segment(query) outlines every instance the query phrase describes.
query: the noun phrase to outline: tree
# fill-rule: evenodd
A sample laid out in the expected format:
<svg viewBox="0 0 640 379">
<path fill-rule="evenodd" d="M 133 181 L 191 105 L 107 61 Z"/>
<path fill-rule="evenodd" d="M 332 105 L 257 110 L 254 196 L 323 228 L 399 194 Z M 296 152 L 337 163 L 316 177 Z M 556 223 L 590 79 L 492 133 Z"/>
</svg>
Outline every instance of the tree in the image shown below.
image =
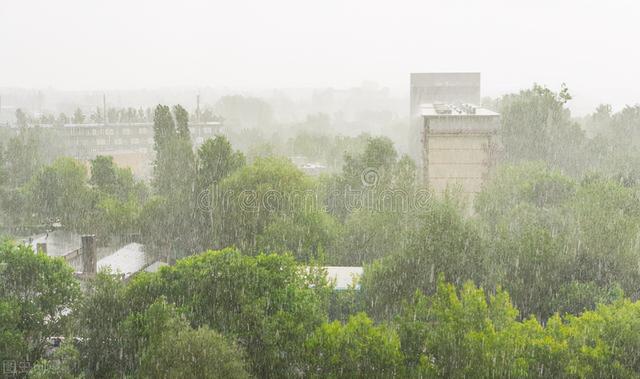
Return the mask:
<svg viewBox="0 0 640 379">
<path fill-rule="evenodd" d="M 519 162 L 527 160 L 543 160 L 550 163 L 555 167 L 559 167 L 574 173 L 582 172 L 585 168 L 585 162 L 591 161 L 584 153 L 584 147 L 586 143 L 586 136 L 577 123 L 571 121 L 569 110 L 564 106 L 571 97 L 567 88 L 563 85 L 559 93 L 555 93 L 543 86 L 534 85 L 532 89 L 522 91 L 517 94 L 506 95 L 499 100 L 499 111 L 501 115 L 501 136 L 504 147 L 505 159 L 509 162 Z"/>
<path fill-rule="evenodd" d="M 196 235 L 197 231 L 195 216 L 197 200 L 195 190 L 196 173 L 195 160 L 188 128 L 188 115 L 182 107 L 175 106 L 173 115 L 168 106 L 158 105 L 154 112 L 154 136 L 156 156 L 154 162 L 153 185 L 156 195 L 165 199 L 154 203 L 154 209 L 158 210 L 157 206 L 161 204 L 165 207 L 165 212 L 172 215 L 173 223 L 169 229 L 163 231 L 172 242 L 165 249 L 174 257 L 196 253 L 199 239 Z M 142 229 L 153 230 L 158 230 L 158 226 L 148 225 Z M 152 223 L 164 223 L 160 219 L 147 219 Z M 142 236 L 148 240 L 151 236 Z"/>
<path fill-rule="evenodd" d="M 593 281 L 590 282 L 572 281 L 571 282 L 562 284 L 555 295 L 555 299 L 550 307 L 554 312 L 563 315 L 568 313 L 574 315 L 580 315 L 586 311 L 591 311 L 596 309 L 597 305 L 614 303 L 624 298 L 624 293 L 619 284 L 615 283 L 608 286 L 601 286 Z"/>
<path fill-rule="evenodd" d="M 232 96 L 223 96 L 217 102 L 214 107 L 214 111 L 225 119 L 227 123 L 236 125 L 247 128 L 259 128 L 271 124 L 273 117 L 273 112 L 270 105 L 261 99 L 252 97 L 244 97 L 237 94 Z"/>
<path fill-rule="evenodd" d="M 263 252 L 288 252 L 293 254 L 299 262 L 310 262 L 320 258 L 324 252 L 333 250 L 339 231 L 339 224 L 329 215 L 321 210 L 310 209 L 297 212 L 290 216 L 277 218 L 267 225 L 265 229 L 256 237 L 256 247 Z"/>
<path fill-rule="evenodd" d="M 200 248 L 204 249 L 212 247 L 215 241 L 216 237 L 214 233 L 214 219 L 220 210 L 215 208 L 214 197 L 219 187 L 222 180 L 245 165 L 245 157 L 241 152 L 233 150 L 232 146 L 224 136 L 216 136 L 215 138 L 206 140 L 200 147 L 197 153 L 196 168 L 197 173 L 198 209 L 198 220 Z"/>
<path fill-rule="evenodd" d="M 313 268 L 308 270 L 298 266 L 292 256 L 275 254 L 250 257 L 231 248 L 220 251 L 211 251 L 179 260 L 175 266 L 164 268 L 158 274 L 137 276 L 131 283 L 131 304 L 143 308 L 161 296 L 179 309 L 184 309 L 191 325 L 197 328 L 207 326 L 229 337 L 233 337 L 246 352 L 252 374 L 258 377 L 266 377 L 296 375 L 303 362 L 304 355 L 301 348 L 310 333 L 325 320 L 328 289 L 323 275 Z"/>
<path fill-rule="evenodd" d="M 27 127 L 29 123 L 29 119 L 26 113 L 20 108 L 18 108 L 15 113 L 17 126 L 20 128 L 25 128 Z"/>
<path fill-rule="evenodd" d="M 595 300 L 610 301 L 616 297 L 611 292 L 618 286 L 635 297 L 638 275 L 633 268 L 638 257 L 634 247 L 639 223 L 636 189 L 598 175 L 590 175 L 579 183 L 542 163 L 528 163 L 515 166 L 502 167 L 495 178 L 487 184 L 476 200 L 476 209 L 485 226 L 486 238 L 494 254 L 492 266 L 495 271 L 495 280 L 503 284 L 524 316 L 534 314 L 543 321 L 559 310 L 578 312 L 593 308 Z"/>
<path fill-rule="evenodd" d="M 67 228 L 74 230 L 80 230 L 91 218 L 89 212 L 95 199 L 87 185 L 87 175 L 85 167 L 72 158 L 59 158 L 51 165 L 45 167 L 31 179 L 27 186 L 27 191 L 30 205 L 41 222 L 59 219 Z"/>
<path fill-rule="evenodd" d="M 73 276 L 73 270 L 60 258 L 51 258 L 41 253 L 35 253 L 28 247 L 7 241 L 0 243 L 0 361 L 35 362 L 43 356 L 49 337 L 63 335 L 69 322 L 69 310 L 73 308 L 80 294 L 79 285 Z"/>
<path fill-rule="evenodd" d="M 434 200 L 428 210 L 419 216 L 418 226 L 409 234 L 406 247 L 397 251 L 365 268 L 361 283 L 364 301 L 373 317 L 390 319 L 396 314 L 403 300 L 409 300 L 418 289 L 424 293 L 431 294 L 436 290 L 437 277 L 441 272 L 448 281 L 459 284 L 469 280 L 479 284 L 492 283 L 489 251 L 476 225 L 463 217 L 460 210 L 452 203 L 448 201 L 438 202 Z"/>
<path fill-rule="evenodd" d="M 187 124 L 188 116 L 183 108 L 179 106 L 174 107 L 177 125 L 170 111 L 168 106 L 158 105 L 154 113 L 154 136 L 156 156 L 154 164 L 154 185 L 157 194 L 164 196 L 173 201 L 181 200 L 189 202 L 192 196 L 193 188 L 193 181 L 195 177 L 195 161 Z"/>
<path fill-rule="evenodd" d="M 334 216 L 343 221 L 356 209 L 364 209 L 369 211 L 382 212 L 392 211 L 398 214 L 408 210 L 408 204 L 416 193 L 417 188 L 415 180 L 415 164 L 405 155 L 399 161 L 392 141 L 385 137 L 377 137 L 375 138 L 367 138 L 364 151 L 356 155 L 345 154 L 342 174 L 333 176 L 324 182 L 326 197 L 327 210 Z"/>
<path fill-rule="evenodd" d="M 640 255 L 637 249 L 637 234 L 640 229 L 640 207 L 637 188 L 628 188 L 618 182 L 595 177 L 588 180 L 584 180 L 570 203 L 577 226 L 576 237 L 577 250 L 575 266 L 575 278 L 587 282 L 592 281 L 605 288 L 619 283 L 627 294 L 633 298 L 637 298 L 640 293 L 636 284 L 640 281 L 640 274 L 635 267 Z"/>
<path fill-rule="evenodd" d="M 407 217 L 400 212 L 382 211 L 367 209 L 357 209 L 348 216 L 343 226 L 344 230 L 339 236 L 338 246 L 330 257 L 330 263 L 335 265 L 360 266 L 373 263 L 377 259 L 383 258 L 396 251 L 401 251 L 405 249 L 409 231 L 414 227 L 411 216 Z"/>
<path fill-rule="evenodd" d="M 44 157 L 42 156 L 41 141 L 39 134 L 32 132 L 30 128 L 26 131 L 9 139 L 6 145 L 6 151 L 5 155 L 6 159 L 6 169 L 8 177 L 8 184 L 10 188 L 17 188 L 25 184 L 38 170 L 44 162 Z"/>
<path fill-rule="evenodd" d="M 501 223 L 510 223 L 522 206 L 530 206 L 542 210 L 548 210 L 558 208 L 567 202 L 576 192 L 576 182 L 557 170 L 550 168 L 548 164 L 539 161 L 522 163 L 518 165 L 505 165 L 500 167 L 494 177 L 488 182 L 477 196 L 474 205 L 478 214 L 489 227 L 494 227 Z"/>
<path fill-rule="evenodd" d="M 234 151 L 228 140 L 223 136 L 217 136 L 212 139 L 206 140 L 200 147 L 198 151 L 197 163 L 198 179 L 198 186 L 201 190 L 206 189 L 215 184 L 219 184 L 221 180 L 228 176 L 245 165 L 246 160 L 243 154 L 239 151 Z"/>
<path fill-rule="evenodd" d="M 234 245 L 249 253 L 257 253 L 261 251 L 275 251 L 282 248 L 293 253 L 302 260 L 317 256 L 320 251 L 329 246 L 323 245 L 334 239 L 332 235 L 336 230 L 332 219 L 321 209 L 320 202 L 313 180 L 305 175 L 288 160 L 273 157 L 256 160 L 252 165 L 244 167 L 222 181 L 213 199 L 216 212 L 213 222 L 216 239 L 215 246 L 225 247 Z M 266 243 L 260 247 L 259 242 Z"/>
<path fill-rule="evenodd" d="M 91 161 L 91 177 L 89 181 L 93 190 L 97 195 L 95 214 L 96 214 L 95 222 L 89 223 L 94 232 L 106 242 L 108 237 L 128 236 L 133 233 L 138 233 L 138 217 L 147 196 L 147 189 L 143 182 L 136 182 L 130 169 L 117 167 L 114 163 L 111 156 L 98 156 Z"/>
<path fill-rule="evenodd" d="M 61 112 L 58 116 L 59 117 L 55 120 L 55 124 L 58 126 L 62 126 L 65 125 L 69 123 L 69 119 L 67 115 L 65 113 Z"/>
<path fill-rule="evenodd" d="M 91 165 L 91 176 L 90 183 L 106 193 L 114 194 L 118 179 L 115 165 L 111 156 L 102 156 L 100 155 L 90 161 Z"/>
<path fill-rule="evenodd" d="M 84 123 L 85 119 L 85 116 L 80 108 L 76 108 L 73 115 L 72 122 L 75 124 L 80 124 Z"/>
<path fill-rule="evenodd" d="M 478 377 L 482 378 L 499 377 L 566 377 L 566 364 L 570 356 L 562 340 L 553 332 L 547 333 L 535 319 L 517 322 L 518 310 L 511 305 L 508 294 L 500 289 L 493 295 L 487 296 L 483 290 L 468 282 L 457 290 L 453 285 L 445 283 L 439 278 L 436 293 L 428 297 L 417 292 L 412 301 L 406 304 L 398 321 L 402 350 L 405 355 L 407 368 L 414 376 L 441 377 Z"/>
<path fill-rule="evenodd" d="M 143 378 L 173 378 L 182 377 L 210 379 L 222 378 L 239 379 L 250 377 L 245 368 L 242 360 L 243 354 L 240 349 L 217 332 L 206 327 L 192 329 L 187 326 L 175 332 L 164 332 L 160 340 L 145 351 L 138 375 Z"/>
<path fill-rule="evenodd" d="M 596 378 L 609 377 L 637 377 L 640 373 L 640 363 L 637 353 L 640 349 L 638 329 L 638 322 L 640 314 L 640 303 L 624 300 L 608 305 L 597 306 L 597 310 L 586 312 L 579 317 L 568 316 L 565 321 L 566 325 L 554 325 L 557 331 L 552 331 L 564 338 L 573 358 L 570 367 L 571 371 L 576 376 Z"/>
<path fill-rule="evenodd" d="M 6 154 L 4 150 L 4 146 L 0 143 L 0 189 L 5 186 L 8 182 L 8 178 L 7 165 L 5 156 Z"/>
<path fill-rule="evenodd" d="M 51 378 L 64 379 L 76 379 L 84 377 L 80 373 L 80 354 L 73 342 L 65 341 L 55 350 L 50 357 L 41 359 L 35 364 L 28 374 L 29 379 L 47 379 Z"/>
<path fill-rule="evenodd" d="M 91 167 L 91 176 L 89 183 L 103 193 L 114 197 L 122 201 L 126 201 L 132 199 L 139 200 L 143 200 L 146 194 L 146 188 L 142 182 L 137 183 L 130 168 L 122 168 L 117 166 L 113 161 L 111 156 L 99 156 L 90 161 Z"/>
<path fill-rule="evenodd" d="M 575 250 L 577 241 L 572 238 L 569 228 L 560 225 L 554 230 L 547 219 L 558 220 L 555 216 L 544 215 L 539 211 L 526 207 L 520 207 L 518 216 L 513 218 L 510 224 L 503 224 L 496 233 L 492 246 L 495 255 L 492 261 L 498 279 L 510 293 L 516 305 L 525 317 L 534 314 L 539 320 L 545 320 L 556 311 L 552 307 L 556 301 L 564 301 L 569 299 L 558 300 L 559 292 L 563 285 L 570 281 L 575 269 Z"/>
<path fill-rule="evenodd" d="M 190 132 L 188 126 L 189 116 L 187 111 L 180 105 L 175 105 L 173 108 L 173 112 L 175 119 L 175 126 L 178 138 L 183 139 L 190 140 Z"/>
<path fill-rule="evenodd" d="M 396 333 L 390 328 L 383 325 L 377 326 L 363 312 L 350 317 L 348 322 L 344 325 L 337 321 L 326 323 L 319 327 L 305 343 L 305 347 L 308 358 L 309 369 L 305 376 L 315 378 L 371 378 L 398 377 L 402 376 L 403 370 L 402 354 L 400 350 L 400 341 Z"/>
<path fill-rule="evenodd" d="M 364 186 L 378 185 L 383 186 L 391 182 L 393 173 L 397 160 L 397 153 L 391 140 L 386 137 L 377 137 L 367 139 L 367 144 L 363 153 L 357 156 L 346 155 L 345 159 L 345 163 L 343 167 L 343 174 L 352 189 L 358 189 Z"/>
<path fill-rule="evenodd" d="M 94 123 L 102 123 L 105 121 L 103 113 L 100 107 L 96 107 L 94 112 L 90 115 L 90 120 Z"/>
<path fill-rule="evenodd" d="M 79 346 L 81 367 L 95 378 L 119 377 L 130 371 L 132 365 L 125 354 L 127 337 L 121 325 L 128 316 L 130 311 L 125 295 L 125 285 L 109 271 L 102 271 L 91 280 L 84 298 L 79 306 L 77 318 L 78 332 L 82 338 Z"/>
<path fill-rule="evenodd" d="M 180 247 L 175 239 L 175 235 L 169 232 L 175 223 L 180 221 L 175 218 L 181 215 L 172 213 L 167 199 L 163 197 L 155 196 L 149 199 L 143 206 L 140 212 L 139 221 L 142 241 L 146 247 L 146 253 L 158 259 L 176 259 L 180 253 Z"/>
</svg>

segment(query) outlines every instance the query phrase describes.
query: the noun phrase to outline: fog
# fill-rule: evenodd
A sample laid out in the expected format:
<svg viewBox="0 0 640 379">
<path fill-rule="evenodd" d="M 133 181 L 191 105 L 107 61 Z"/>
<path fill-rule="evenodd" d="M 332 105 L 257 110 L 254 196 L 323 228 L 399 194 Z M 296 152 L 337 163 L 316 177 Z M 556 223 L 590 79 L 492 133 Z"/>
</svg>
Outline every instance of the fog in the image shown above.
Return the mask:
<svg viewBox="0 0 640 379">
<path fill-rule="evenodd" d="M 482 1 L 400 1 L 391 3 L 372 1 L 327 1 L 310 3 L 297 1 L 196 1 L 166 2 L 117 0 L 106 2 L 61 0 L 55 1 L 0 1 L 0 88 L 17 87 L 34 89 L 89 90 L 188 88 L 208 87 L 238 91 L 251 91 L 281 88 L 348 88 L 372 80 L 400 95 L 407 94 L 408 72 L 478 71 L 483 73 L 483 95 L 493 97 L 538 83 L 551 86 L 564 82 L 574 91 L 574 101 L 569 105 L 577 116 L 588 113 L 605 100 L 617 109 L 640 99 L 640 77 L 635 74 L 640 63 L 640 51 L 634 48 L 639 31 L 640 4 L 633 1 L 596 2 L 592 1 Z"/>
<path fill-rule="evenodd" d="M 251 2 L 0 1 L 0 377 L 13 379 L 166 378 L 576 378 L 640 378 L 640 55 L 637 46 L 640 5 L 630 2 L 462 2 L 284 1 Z"/>
</svg>

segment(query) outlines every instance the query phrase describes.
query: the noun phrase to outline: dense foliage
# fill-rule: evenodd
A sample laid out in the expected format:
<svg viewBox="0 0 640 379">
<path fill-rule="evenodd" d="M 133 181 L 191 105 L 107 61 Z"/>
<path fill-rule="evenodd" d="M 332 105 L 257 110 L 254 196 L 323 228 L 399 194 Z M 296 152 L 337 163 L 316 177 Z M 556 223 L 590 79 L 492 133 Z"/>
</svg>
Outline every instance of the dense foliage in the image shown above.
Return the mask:
<svg viewBox="0 0 640 379">
<path fill-rule="evenodd" d="M 153 179 L 147 185 L 113 162 L 112 157 L 100 156 L 84 164 L 71 158 L 22 153 L 42 143 L 25 115 L 22 133 L 0 148 L 0 220 L 8 224 L 96 233 L 103 245 L 114 239 L 139 238 L 149 256 L 171 264 L 156 273 L 139 273 L 126 282 L 106 271 L 80 285 L 64 261 L 50 258 L 10 241 L 0 245 L 0 360 L 34 363 L 31 377 L 337 377 L 565 377 L 570 378 L 639 377 L 640 269 L 640 186 L 637 182 L 637 127 L 640 123 L 639 107 L 628 107 L 617 113 L 603 105 L 580 125 L 565 108 L 570 96 L 565 87 L 558 94 L 538 85 L 529 90 L 497 99 L 492 105 L 502 113 L 502 154 L 496 171 L 471 205 L 453 191 L 437 197 L 419 182 L 415 162 L 399 153 L 386 137 L 331 137 L 306 130 L 288 140 L 287 151 L 323 160 L 329 168 L 322 176 L 309 175 L 267 145 L 238 152 L 225 136 L 215 136 L 194 150 L 189 133 L 189 114 L 181 107 L 160 106 L 143 116 L 154 120 L 155 154 Z M 250 125 L 271 122 L 270 113 L 257 98 L 227 97 L 216 105 L 230 119 Z M 364 274 L 356 288 L 333 291 L 322 266 L 364 266 Z M 47 339 L 66 335 L 63 345 L 49 353 Z M 307 122 L 322 125 L 327 121 L 319 115 Z M 143 117 L 133 110 L 126 117 Z"/>
</svg>

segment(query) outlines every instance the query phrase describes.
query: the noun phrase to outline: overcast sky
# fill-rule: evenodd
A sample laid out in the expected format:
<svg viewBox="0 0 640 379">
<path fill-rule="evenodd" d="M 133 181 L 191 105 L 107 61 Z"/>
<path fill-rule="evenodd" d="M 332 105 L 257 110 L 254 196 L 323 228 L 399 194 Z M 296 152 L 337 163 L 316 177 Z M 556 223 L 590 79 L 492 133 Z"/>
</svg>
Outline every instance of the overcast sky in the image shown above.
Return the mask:
<svg viewBox="0 0 640 379">
<path fill-rule="evenodd" d="M 398 91 L 407 89 L 409 72 L 482 71 L 483 96 L 493 96 L 530 86 L 534 81 L 556 89 L 565 81 L 574 94 L 574 110 L 581 111 L 601 102 L 613 103 L 616 107 L 640 102 L 640 2 L 634 1 L 423 1 L 322 0 L 204 1 L 61 0 L 53 1 L 19 0 L 0 0 L 0 87 L 79 89 L 85 90 L 154 88 L 170 86 L 205 86 L 250 89 L 306 87 L 348 87 L 372 80 Z"/>
</svg>

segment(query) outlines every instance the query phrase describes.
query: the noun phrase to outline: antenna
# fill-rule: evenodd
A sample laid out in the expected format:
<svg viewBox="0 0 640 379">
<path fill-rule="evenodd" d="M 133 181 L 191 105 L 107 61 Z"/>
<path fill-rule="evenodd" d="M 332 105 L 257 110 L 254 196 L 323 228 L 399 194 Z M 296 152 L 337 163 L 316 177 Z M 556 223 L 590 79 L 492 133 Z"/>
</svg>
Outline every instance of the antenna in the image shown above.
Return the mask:
<svg viewBox="0 0 640 379">
<path fill-rule="evenodd" d="M 108 120 L 107 122 L 107 117 L 106 100 L 106 96 L 104 92 L 103 94 L 103 118 L 104 124 L 106 127 Z"/>
<path fill-rule="evenodd" d="M 199 122 L 200 122 L 200 94 L 197 94 L 197 99 L 196 116 L 196 121 Z"/>
</svg>

